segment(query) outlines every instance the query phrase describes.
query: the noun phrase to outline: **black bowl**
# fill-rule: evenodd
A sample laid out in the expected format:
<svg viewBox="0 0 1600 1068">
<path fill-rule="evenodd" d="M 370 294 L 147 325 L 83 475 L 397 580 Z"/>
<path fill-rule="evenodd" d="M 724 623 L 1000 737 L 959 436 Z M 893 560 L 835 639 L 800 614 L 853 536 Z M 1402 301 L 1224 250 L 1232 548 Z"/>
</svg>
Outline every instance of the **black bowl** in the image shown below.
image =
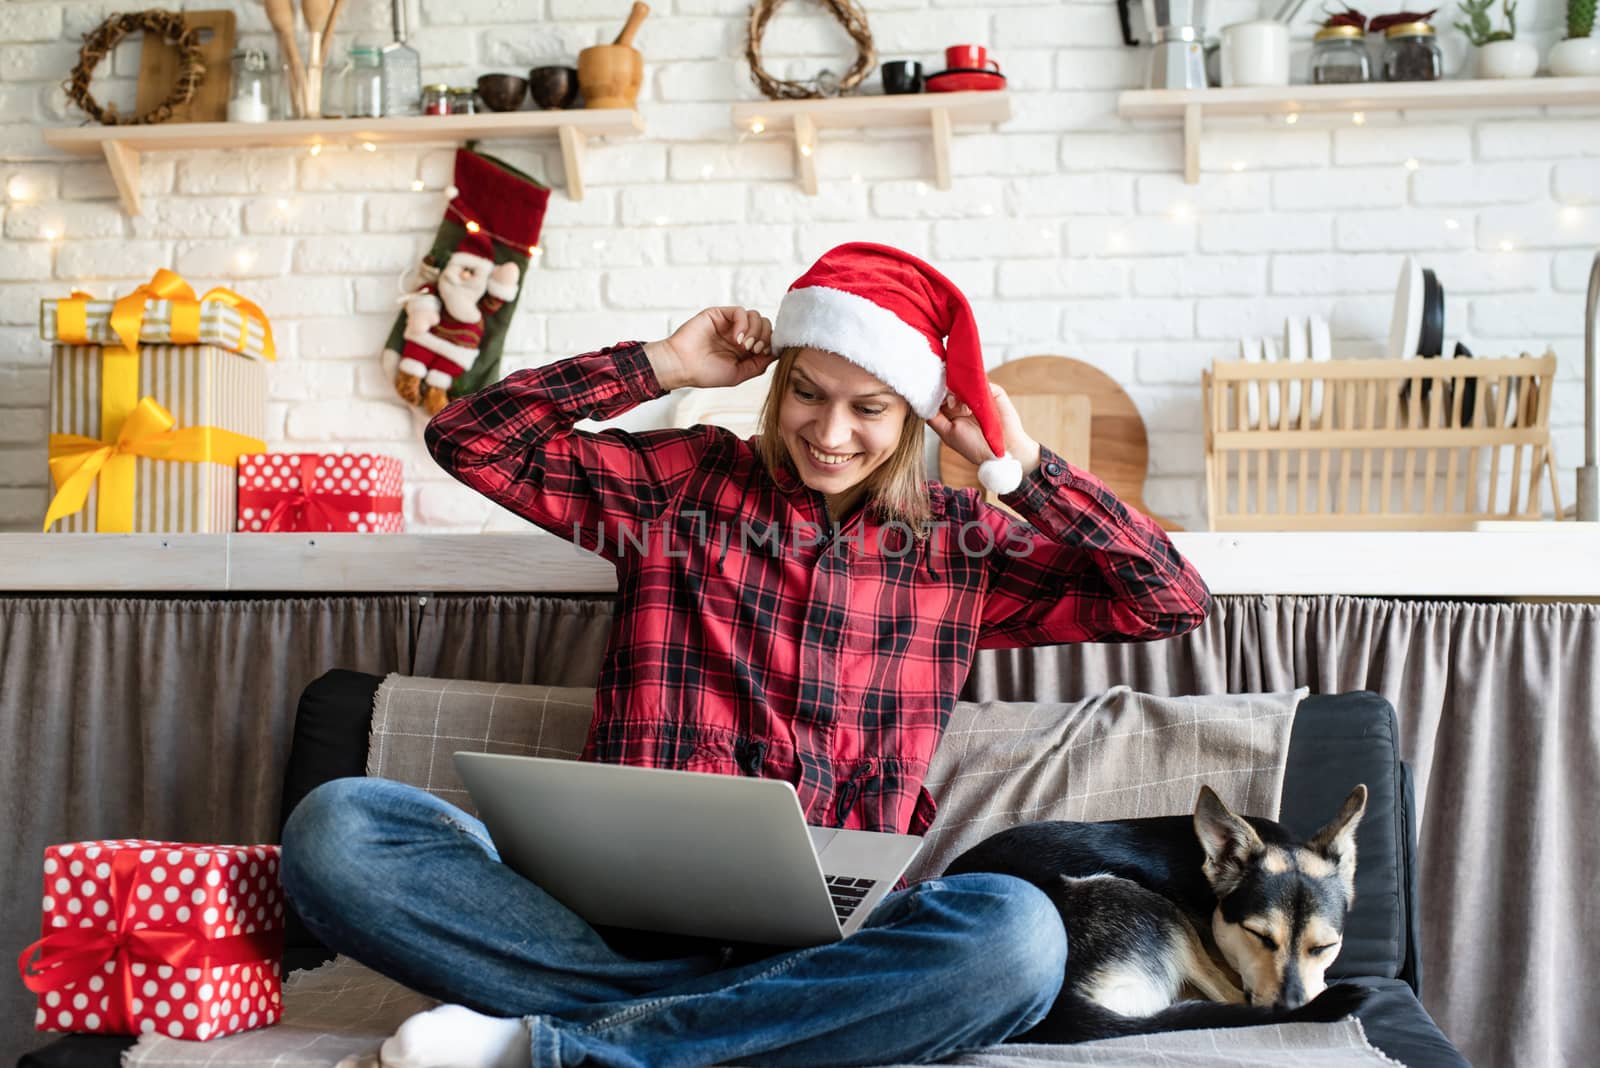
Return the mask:
<svg viewBox="0 0 1600 1068">
<path fill-rule="evenodd" d="M 576 67 L 558 66 L 547 66 L 530 69 L 528 78 L 529 90 L 535 104 L 542 109 L 561 109 L 570 108 L 576 103 L 579 92 L 578 73 Z"/>
<path fill-rule="evenodd" d="M 506 112 L 520 110 L 528 88 L 528 80 L 515 75 L 500 73 L 492 73 L 477 78 L 477 91 L 479 96 L 490 109 L 497 112 Z"/>
</svg>

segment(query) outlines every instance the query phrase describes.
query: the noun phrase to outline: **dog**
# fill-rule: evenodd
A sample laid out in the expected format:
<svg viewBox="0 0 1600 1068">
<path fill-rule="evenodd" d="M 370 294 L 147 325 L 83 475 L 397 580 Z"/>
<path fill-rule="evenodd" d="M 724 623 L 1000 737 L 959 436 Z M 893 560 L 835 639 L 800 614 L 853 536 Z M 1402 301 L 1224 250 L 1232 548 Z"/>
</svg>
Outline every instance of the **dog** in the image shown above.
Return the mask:
<svg viewBox="0 0 1600 1068">
<path fill-rule="evenodd" d="M 1356 786 L 1332 821 L 1304 842 L 1273 821 L 1234 814 L 1208 786 L 1202 786 L 1192 815 L 1084 823 L 1049 821 L 1021 825 L 996 833 L 954 859 L 944 873 L 993 872 L 1024 878 L 1051 896 L 1067 929 L 1068 959 L 1062 989 L 1047 1017 L 1013 1042 L 1068 1043 L 1155 1032 L 1293 1022 L 1331 1022 L 1351 1014 L 1368 993 L 1353 983 L 1325 984 L 1325 973 L 1340 951 L 1346 917 L 1354 899 L 1355 835 L 1368 800 L 1365 784 Z M 1186 989 L 1211 1000 L 1178 1001 Z"/>
</svg>

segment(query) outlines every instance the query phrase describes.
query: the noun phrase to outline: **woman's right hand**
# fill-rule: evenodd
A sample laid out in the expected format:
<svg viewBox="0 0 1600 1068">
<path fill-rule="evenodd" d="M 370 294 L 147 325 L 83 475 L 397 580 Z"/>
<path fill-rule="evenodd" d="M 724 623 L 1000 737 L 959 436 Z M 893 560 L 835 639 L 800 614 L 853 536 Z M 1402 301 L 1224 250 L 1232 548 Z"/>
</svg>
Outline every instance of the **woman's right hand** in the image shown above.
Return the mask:
<svg viewBox="0 0 1600 1068">
<path fill-rule="evenodd" d="M 666 339 L 645 344 L 645 351 L 663 387 L 669 390 L 684 387 L 710 388 L 735 386 L 761 374 L 777 358 L 771 348 L 772 323 L 757 311 L 736 306 L 723 306 L 704 309 L 685 322 Z"/>
</svg>

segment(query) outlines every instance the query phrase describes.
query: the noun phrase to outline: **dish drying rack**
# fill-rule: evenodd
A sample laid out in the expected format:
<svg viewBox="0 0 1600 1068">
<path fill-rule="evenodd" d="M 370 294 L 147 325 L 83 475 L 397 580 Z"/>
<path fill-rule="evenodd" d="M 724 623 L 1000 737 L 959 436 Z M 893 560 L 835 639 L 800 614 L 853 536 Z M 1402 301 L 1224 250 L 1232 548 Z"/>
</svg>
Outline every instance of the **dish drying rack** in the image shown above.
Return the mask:
<svg viewBox="0 0 1600 1068">
<path fill-rule="evenodd" d="M 1463 530 L 1485 521 L 1542 519 L 1541 487 L 1548 478 L 1555 516 L 1562 514 L 1548 420 L 1557 358 L 1548 350 L 1544 355 L 1483 359 L 1372 359 L 1303 363 L 1218 362 L 1202 374 L 1209 523 L 1215 531 L 1356 530 Z"/>
</svg>

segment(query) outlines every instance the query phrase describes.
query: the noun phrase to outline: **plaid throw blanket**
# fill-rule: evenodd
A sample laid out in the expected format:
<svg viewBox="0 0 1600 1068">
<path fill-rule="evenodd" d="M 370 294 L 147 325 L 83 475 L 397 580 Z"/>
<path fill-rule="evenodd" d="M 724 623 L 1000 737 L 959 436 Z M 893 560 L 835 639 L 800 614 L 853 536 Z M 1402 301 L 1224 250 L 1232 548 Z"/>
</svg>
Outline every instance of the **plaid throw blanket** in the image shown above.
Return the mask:
<svg viewBox="0 0 1600 1068">
<path fill-rule="evenodd" d="M 1294 709 L 1305 692 L 1164 699 L 1117 688 L 1076 704 L 958 703 L 927 781 L 941 809 L 909 876 L 930 877 L 961 851 L 1003 826 L 1043 819 L 1092 820 L 1188 812 L 1201 783 L 1209 783 L 1230 805 L 1249 813 L 1276 816 Z M 592 710 L 592 690 L 468 683 L 390 676 L 376 696 L 367 773 L 414 783 L 472 812 L 449 755 L 457 748 L 572 758 L 580 752 Z M 297 973 L 286 983 L 284 1020 L 275 1027 L 200 1044 L 147 1034 L 124 1058 L 124 1068 L 174 1068 L 200 1065 L 258 1068 L 327 1068 L 349 1054 L 369 1054 L 409 1016 L 435 1003 L 342 957 L 315 971 Z M 982 1068 L 1091 1064 L 1242 1066 L 1351 1066 L 1392 1064 L 1367 1043 L 1357 1021 L 1332 1025 L 1304 1025 L 1156 1035 L 1071 1046 L 1009 1046 L 968 1054 L 947 1063 Z"/>
</svg>

